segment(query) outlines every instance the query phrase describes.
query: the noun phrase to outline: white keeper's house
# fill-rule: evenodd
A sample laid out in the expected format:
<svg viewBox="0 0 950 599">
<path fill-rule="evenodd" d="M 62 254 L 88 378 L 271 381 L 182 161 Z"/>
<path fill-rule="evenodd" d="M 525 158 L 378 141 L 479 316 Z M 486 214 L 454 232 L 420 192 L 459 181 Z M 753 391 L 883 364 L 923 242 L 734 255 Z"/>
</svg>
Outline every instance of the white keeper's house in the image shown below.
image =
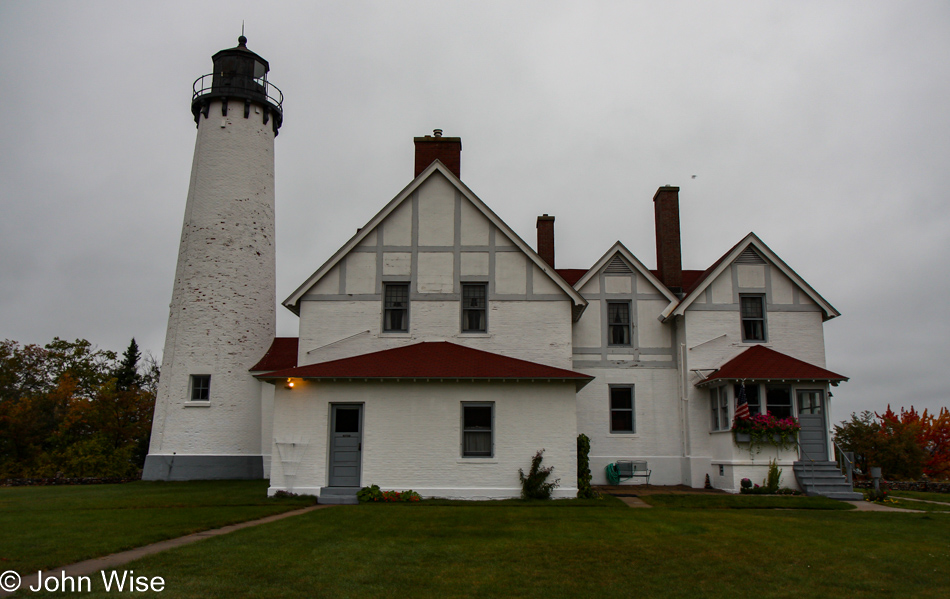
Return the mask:
<svg viewBox="0 0 950 599">
<path fill-rule="evenodd" d="M 528 244 L 461 180 L 461 139 L 435 133 L 415 138 L 415 177 L 375 214 L 282 303 L 300 319 L 298 337 L 275 337 L 276 301 L 274 238 L 274 140 L 283 121 L 282 95 L 267 79 L 269 63 L 248 49 L 242 35 L 239 46 L 214 54 L 214 73 L 196 80 L 192 109 L 198 130 L 145 479 L 270 478 L 270 490 L 319 495 L 322 501 L 346 501 L 362 486 L 415 490 L 425 497 L 508 498 L 521 494 L 518 474 L 539 448 L 560 481 L 555 497 L 576 495 L 577 434 L 588 435 L 594 484 L 606 484 L 605 465 L 624 460 L 647 462 L 650 484 L 704 486 L 737 491 L 741 478 L 764 480 L 769 459 L 777 459 L 787 486 L 805 485 L 792 475 L 793 463 L 826 463 L 832 453 L 828 418 L 831 387 L 848 379 L 827 369 L 822 324 L 840 313 L 752 232 L 702 270 L 681 269 L 678 187 L 660 187 L 655 195 L 657 269 L 650 269 L 618 240 L 592 266 L 568 269 L 555 268 L 554 216 L 538 216 L 536 248 Z M 739 388 L 744 388 L 751 412 L 799 418 L 801 443 L 793 449 L 766 448 L 757 453 L 735 442 L 730 430 Z M 639 476 L 624 484 L 645 484 Z"/>
</svg>

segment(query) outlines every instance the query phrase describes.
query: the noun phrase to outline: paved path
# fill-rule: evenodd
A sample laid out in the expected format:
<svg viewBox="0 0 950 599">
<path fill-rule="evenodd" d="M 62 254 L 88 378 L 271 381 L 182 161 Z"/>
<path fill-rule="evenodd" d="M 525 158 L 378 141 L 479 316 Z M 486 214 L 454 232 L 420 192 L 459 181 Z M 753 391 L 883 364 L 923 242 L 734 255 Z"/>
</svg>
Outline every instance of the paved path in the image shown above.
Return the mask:
<svg viewBox="0 0 950 599">
<path fill-rule="evenodd" d="M 653 506 L 647 503 L 638 497 L 634 496 L 619 496 L 615 496 L 628 506 L 632 508 L 652 508 Z"/>
<path fill-rule="evenodd" d="M 242 529 L 280 520 L 286 518 L 303 514 L 316 510 L 333 506 L 321 504 L 240 523 L 163 541 L 121 552 L 60 567 L 46 569 L 49 574 L 55 573 L 58 577 L 60 571 L 64 571 L 66 576 L 86 576 L 103 570 L 112 569 L 140 558 L 209 538 L 226 534 Z M 23 577 L 19 588 L 22 590 L 37 584 L 37 574 Z M 0 590 L 0 598 L 14 594 Z"/>
<path fill-rule="evenodd" d="M 920 502 L 939 505 L 946 506 L 947 510 L 950 510 L 950 502 L 945 502 L 919 499 L 895 495 L 892 497 L 904 501 Z"/>
<path fill-rule="evenodd" d="M 855 506 L 857 511 L 895 512 L 916 513 L 925 513 L 920 510 L 915 510 L 893 507 L 877 503 L 861 500 L 855 501 L 847 501 L 845 502 Z"/>
</svg>

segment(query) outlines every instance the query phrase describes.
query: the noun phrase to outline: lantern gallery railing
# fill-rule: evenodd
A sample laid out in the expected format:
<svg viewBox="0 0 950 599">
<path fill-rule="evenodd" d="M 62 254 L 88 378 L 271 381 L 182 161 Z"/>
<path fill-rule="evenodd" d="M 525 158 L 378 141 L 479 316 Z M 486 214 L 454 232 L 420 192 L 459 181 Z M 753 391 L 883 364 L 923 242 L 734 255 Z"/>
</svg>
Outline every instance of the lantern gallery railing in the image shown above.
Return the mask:
<svg viewBox="0 0 950 599">
<path fill-rule="evenodd" d="M 281 112 L 282 110 L 283 94 L 279 89 L 264 78 L 255 78 L 245 75 L 216 76 L 215 74 L 207 74 L 196 79 L 193 85 L 193 102 L 206 95 L 214 93 L 224 95 L 232 94 L 242 96 L 249 93 L 262 95 Z"/>
</svg>

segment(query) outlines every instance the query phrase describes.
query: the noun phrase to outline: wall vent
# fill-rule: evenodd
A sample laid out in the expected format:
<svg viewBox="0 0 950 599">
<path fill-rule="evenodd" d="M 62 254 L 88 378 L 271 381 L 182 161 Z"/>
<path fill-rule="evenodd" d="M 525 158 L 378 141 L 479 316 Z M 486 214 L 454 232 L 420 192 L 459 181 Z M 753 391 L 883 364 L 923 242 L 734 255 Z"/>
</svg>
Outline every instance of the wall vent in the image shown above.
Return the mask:
<svg viewBox="0 0 950 599">
<path fill-rule="evenodd" d="M 613 258 L 608 264 L 604 272 L 607 274 L 632 274 L 632 270 L 622 258 L 618 255 Z"/>
<path fill-rule="evenodd" d="M 748 264 L 763 265 L 768 263 L 765 261 L 751 245 L 736 258 L 735 263 L 740 264 Z"/>
</svg>

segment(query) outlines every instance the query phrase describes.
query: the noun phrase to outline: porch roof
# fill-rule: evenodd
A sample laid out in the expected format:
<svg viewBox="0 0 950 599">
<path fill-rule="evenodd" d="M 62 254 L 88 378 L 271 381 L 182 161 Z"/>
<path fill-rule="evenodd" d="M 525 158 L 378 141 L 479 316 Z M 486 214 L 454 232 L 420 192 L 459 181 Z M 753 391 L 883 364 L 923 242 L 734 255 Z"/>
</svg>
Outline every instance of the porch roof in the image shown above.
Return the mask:
<svg viewBox="0 0 950 599">
<path fill-rule="evenodd" d="M 747 349 L 721 366 L 711 375 L 696 383 L 696 387 L 705 386 L 718 381 L 733 380 L 752 381 L 756 380 L 767 381 L 826 381 L 835 384 L 849 379 L 847 377 L 776 351 L 761 345 L 756 345 Z"/>
<path fill-rule="evenodd" d="M 573 371 L 504 356 L 443 341 L 435 342 L 426 342 L 320 363 L 279 370 L 255 376 L 263 380 L 289 378 L 337 380 L 360 379 L 410 380 L 462 380 L 466 381 L 487 380 L 574 382 L 579 390 L 595 377 Z"/>
</svg>

